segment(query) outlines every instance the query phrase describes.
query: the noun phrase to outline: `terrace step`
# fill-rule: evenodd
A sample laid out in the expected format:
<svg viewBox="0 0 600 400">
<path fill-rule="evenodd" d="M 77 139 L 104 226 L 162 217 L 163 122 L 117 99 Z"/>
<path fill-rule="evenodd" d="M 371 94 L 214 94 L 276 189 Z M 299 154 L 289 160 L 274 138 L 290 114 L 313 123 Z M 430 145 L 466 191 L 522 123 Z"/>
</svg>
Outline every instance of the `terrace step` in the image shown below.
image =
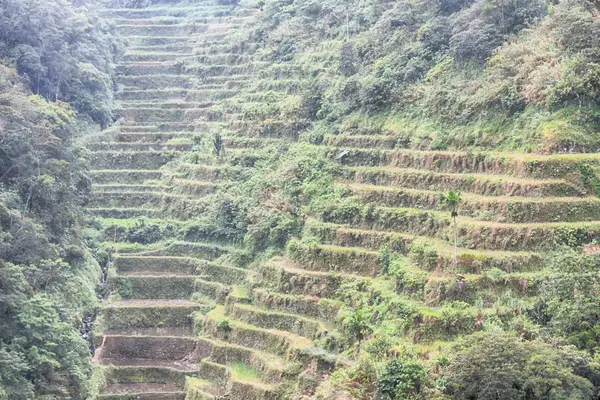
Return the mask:
<svg viewBox="0 0 600 400">
<path fill-rule="evenodd" d="M 577 245 L 582 246 L 593 242 L 600 233 L 600 221 L 583 222 L 509 223 L 490 222 L 477 220 L 459 215 L 456 219 L 457 233 L 460 245 L 469 249 L 519 251 L 527 250 L 540 251 L 561 244 L 575 245 L 569 238 L 573 234 L 577 239 Z M 407 208 L 374 207 L 368 206 L 363 213 L 354 214 L 349 217 L 332 210 L 325 222 L 345 224 L 358 229 L 403 232 L 408 234 L 450 240 L 453 236 L 453 221 L 448 213 L 439 211 L 430 211 Z"/>
<path fill-rule="evenodd" d="M 484 196 L 557 197 L 579 197 L 586 196 L 586 192 L 582 188 L 564 180 L 538 180 L 499 175 L 483 174 L 443 173 L 412 169 L 368 167 L 348 168 L 344 175 L 358 184 L 384 186 L 393 186 L 411 189 L 432 190 L 437 190 L 441 192 L 450 188 L 473 194 Z"/>
<path fill-rule="evenodd" d="M 146 182 L 154 182 L 160 180 L 163 176 L 163 172 L 156 170 L 129 170 L 126 169 L 122 170 L 97 170 L 89 171 L 93 182 L 99 184 L 143 184 Z"/>
<path fill-rule="evenodd" d="M 106 323 L 107 332 L 139 333 L 164 330 L 169 333 L 173 328 L 185 330 L 190 329 L 192 325 L 191 314 L 195 312 L 207 309 L 207 305 L 200 303 L 187 300 L 176 299 L 172 300 L 164 299 L 148 299 L 144 300 L 136 299 L 127 299 L 125 300 L 114 301 L 105 306 L 104 313 Z"/>
<path fill-rule="evenodd" d="M 93 192 L 87 207 L 93 208 L 95 207 L 108 208 L 110 207 L 117 208 L 125 207 L 130 208 L 159 208 L 165 204 L 182 198 L 184 196 L 159 192 L 143 192 L 129 191 L 131 192 L 120 191 L 110 192 L 107 191 L 103 192 Z"/>
<path fill-rule="evenodd" d="M 248 63 L 252 60 L 252 56 L 246 54 L 230 53 L 220 53 L 216 54 L 202 54 L 197 56 L 197 61 L 206 64 L 223 64 L 232 65 Z"/>
<path fill-rule="evenodd" d="M 131 48 L 142 47 L 146 47 L 153 48 L 151 47 L 170 46 L 183 46 L 187 45 L 190 41 L 190 37 L 186 36 L 175 37 L 171 36 L 129 36 L 127 40 Z"/>
<path fill-rule="evenodd" d="M 113 261 L 118 273 L 122 274 L 147 272 L 160 273 L 171 273 L 189 275 L 193 275 L 199 261 L 194 259 L 185 257 L 165 257 L 137 256 L 117 255 Z"/>
<path fill-rule="evenodd" d="M 130 383 L 126 384 L 111 384 L 98 395 L 98 399 L 109 400 L 121 400 L 125 398 L 139 400 L 185 400 L 185 392 L 183 388 L 165 384 L 143 383 Z"/>
<path fill-rule="evenodd" d="M 453 246 L 446 241 L 430 238 L 393 232 L 353 228 L 347 225 L 307 221 L 306 232 L 318 238 L 324 243 L 335 246 L 352 248 L 363 247 L 372 251 L 378 251 L 384 248 L 404 254 L 408 253 L 412 243 L 418 241 L 429 244 L 435 249 L 437 258 L 429 268 L 449 268 L 466 272 L 480 272 L 485 269 L 496 268 L 509 271 L 527 271 L 536 270 L 541 267 L 541 256 L 532 252 L 480 251 L 458 248 L 455 255 Z M 311 250 L 297 242 L 296 249 L 300 257 L 310 255 Z"/>
<path fill-rule="evenodd" d="M 596 197 L 530 197 L 508 196 L 484 196 L 463 192 L 460 213 L 475 219 L 494 220 L 501 222 L 556 222 L 560 221 L 569 222 L 600 220 L 600 200 Z M 367 203 L 374 203 L 390 207 L 407 207 L 421 209 L 439 210 L 444 208 L 440 198 L 440 192 L 428 190 L 398 188 L 356 184 L 349 184 L 346 186 Z"/>
<path fill-rule="evenodd" d="M 127 273 L 114 276 L 109 278 L 116 292 L 130 299 L 143 299 L 152 300 L 163 299 L 167 300 L 186 299 L 190 299 L 202 282 L 192 275 L 179 275 L 159 273 L 152 273 L 147 275 L 143 275 L 134 273 Z"/>
<path fill-rule="evenodd" d="M 124 37 L 133 36 L 161 36 L 166 37 L 173 36 L 177 37 L 189 35 L 196 35 L 201 32 L 206 32 L 210 25 L 199 25 L 187 23 L 182 24 L 168 24 L 164 25 L 154 24 L 142 25 L 138 24 L 128 25 L 118 25 L 117 29 L 120 35 Z"/>
<path fill-rule="evenodd" d="M 115 336 L 120 335 L 130 337 L 178 337 L 184 338 L 197 339 L 197 336 L 190 325 L 185 327 L 167 327 L 145 328 L 133 328 L 133 327 L 109 330 L 105 330 L 104 334 L 108 336 Z"/>
<path fill-rule="evenodd" d="M 116 70 L 119 75 L 160 75 L 169 74 L 194 75 L 195 71 L 180 63 L 171 62 L 167 63 L 163 62 L 130 62 L 128 63 L 121 63 L 116 66 Z"/>
<path fill-rule="evenodd" d="M 192 54 L 188 53 L 175 52 L 153 51 L 147 52 L 135 51 L 130 49 L 121 57 L 121 61 L 123 64 L 131 62 L 161 62 L 170 61 L 174 59 L 183 61 L 190 60 L 196 57 Z"/>
<path fill-rule="evenodd" d="M 101 365 L 107 366 L 124 367 L 153 367 L 168 368 L 177 371 L 192 373 L 196 373 L 199 369 L 199 364 L 181 360 L 179 361 L 162 360 L 142 359 L 121 359 L 99 358 L 95 361 Z"/>
<path fill-rule="evenodd" d="M 187 67 L 187 71 L 192 71 L 198 75 L 206 77 L 228 76 L 239 75 L 248 75 L 260 71 L 268 63 L 255 61 L 243 65 L 213 64 L 215 65 L 193 64 Z"/>
<path fill-rule="evenodd" d="M 187 54 L 193 54 L 195 49 L 194 43 L 190 40 L 186 41 L 183 40 L 179 41 L 174 41 L 170 43 L 162 43 L 151 45 L 153 44 L 148 45 L 147 42 L 138 43 L 138 45 L 131 46 L 127 49 L 133 53 L 154 52 L 161 52 L 176 53 L 184 55 Z"/>
<path fill-rule="evenodd" d="M 348 274 L 337 272 L 327 272 L 303 269 L 304 264 L 285 259 L 262 267 L 261 272 L 264 279 L 277 283 L 277 291 L 289 295 L 310 296 L 314 298 L 335 298 L 336 292 L 343 283 L 350 282 L 364 281 L 369 278 L 354 274 Z"/>
<path fill-rule="evenodd" d="M 275 139 L 267 138 L 225 138 L 224 141 L 226 148 L 237 149 L 257 149 L 262 148 L 266 146 L 273 145 L 285 145 L 286 142 L 290 142 L 288 138 Z"/>
<path fill-rule="evenodd" d="M 190 196 L 203 196 L 208 195 L 215 192 L 218 187 L 214 182 L 206 182 L 200 181 L 175 178 L 173 180 L 173 184 L 177 189 L 181 193 Z"/>
<path fill-rule="evenodd" d="M 202 242 L 176 241 L 163 248 L 153 250 L 149 250 L 131 254 L 129 255 L 144 256 L 180 256 L 197 258 L 205 260 L 213 261 L 225 254 L 235 254 L 239 257 L 243 257 L 244 252 L 241 250 L 232 246 L 226 246 L 218 244 Z"/>
<path fill-rule="evenodd" d="M 327 328 L 323 322 L 292 314 L 263 309 L 258 307 L 246 304 L 233 304 L 227 312 L 234 319 L 252 325 L 267 329 L 272 329 L 288 331 L 297 335 L 312 339 L 320 334 L 331 330 L 331 327 Z"/>
<path fill-rule="evenodd" d="M 295 366 L 294 363 L 291 363 L 278 356 L 251 348 L 240 346 L 227 341 L 223 341 L 213 338 L 202 338 L 202 340 L 206 340 L 212 343 L 212 351 L 208 362 L 225 366 L 235 364 L 243 364 L 254 368 L 260 372 L 263 381 L 268 382 L 280 382 L 288 376 Z"/>
<path fill-rule="evenodd" d="M 185 385 L 186 395 L 186 400 L 211 400 L 227 395 L 227 392 L 224 387 L 216 385 L 212 382 L 199 378 L 188 378 Z"/>
<path fill-rule="evenodd" d="M 215 166 L 195 164 L 186 163 L 181 165 L 179 169 L 181 175 L 182 181 L 187 181 L 191 180 L 201 182 L 215 182 L 228 177 L 234 177 L 241 173 L 243 169 L 229 166 Z"/>
<path fill-rule="evenodd" d="M 169 154 L 157 151 L 133 151 L 129 152 L 117 151 L 96 151 L 91 154 L 91 161 L 92 169 L 97 170 L 103 170 L 107 169 L 120 170 L 130 169 L 147 171 L 150 170 L 157 170 L 169 162 L 176 155 L 177 151 L 169 151 Z"/>
<path fill-rule="evenodd" d="M 582 165 L 600 165 L 600 154 L 596 153 L 541 155 L 522 153 L 477 153 L 442 151 L 425 151 L 405 149 L 389 150 L 326 147 L 326 152 L 331 156 L 338 156 L 343 153 L 340 159 L 341 163 L 348 166 L 354 166 L 400 168 L 416 169 L 450 173 L 505 175 L 527 178 L 546 179 L 564 178 L 571 175 L 578 176 Z"/>
<path fill-rule="evenodd" d="M 323 145 L 334 147 L 364 148 L 385 149 L 393 149 L 397 147 L 403 147 L 403 140 L 396 136 L 384 135 L 327 135 L 323 141 Z"/>
<path fill-rule="evenodd" d="M 203 83 L 208 84 L 226 85 L 230 82 L 238 83 L 239 82 L 249 82 L 255 79 L 255 75 L 243 74 L 241 75 L 215 76 L 203 76 L 199 77 Z"/>
<path fill-rule="evenodd" d="M 281 312 L 327 321 L 335 321 L 340 308 L 341 308 L 341 303 L 328 299 L 324 301 L 318 296 L 295 295 L 275 292 L 260 288 L 252 290 L 252 295 L 253 303 L 265 308 Z"/>
<path fill-rule="evenodd" d="M 102 358 L 117 359 L 141 359 L 178 361 L 190 356 L 196 350 L 197 342 L 196 338 L 192 337 L 178 336 L 152 336 L 128 335 L 117 333 L 104 333 L 102 346 L 99 350 Z"/>
<path fill-rule="evenodd" d="M 148 122 L 144 123 L 133 123 L 124 121 L 115 127 L 115 130 L 122 132 L 136 133 L 143 132 L 160 132 L 164 133 L 177 132 L 194 132 L 197 125 L 189 122 L 168 122 L 152 123 Z"/>
<path fill-rule="evenodd" d="M 137 109 L 183 109 L 206 108 L 215 104 L 212 102 L 191 102 L 180 100 L 182 101 L 167 101 L 163 100 L 157 101 L 145 101 L 133 101 L 125 102 L 121 101 L 120 104 L 122 110 Z"/>
<path fill-rule="evenodd" d="M 117 99 L 118 99 L 124 102 L 138 101 L 139 102 L 143 101 L 180 102 L 185 101 L 187 95 L 190 90 L 183 87 L 168 87 L 160 89 L 139 89 L 135 86 L 126 87 L 117 94 Z M 124 112 L 132 109 L 124 109 L 120 112 Z M 164 121 L 167 122 L 178 122 L 176 121 Z M 143 121 L 147 123 L 152 121 Z"/>
<path fill-rule="evenodd" d="M 98 142 L 88 144 L 87 148 L 95 152 L 116 152 L 148 152 L 152 151 L 156 152 L 161 151 L 188 151 L 192 148 L 192 143 L 164 143 L 156 142 L 152 143 L 128 142 Z M 186 139 L 181 140 L 182 142 Z"/>
<path fill-rule="evenodd" d="M 151 18 L 116 18 L 112 21 L 117 25 L 162 25 L 177 24 L 179 25 L 187 23 L 200 24 L 214 23 L 227 22 L 233 24 L 238 24 L 250 21 L 249 17 L 221 16 L 216 16 L 208 10 L 205 12 L 193 11 L 184 15 L 177 15 L 155 16 Z"/>
<path fill-rule="evenodd" d="M 88 208 L 88 211 L 93 215 L 97 217 L 103 218 L 107 218 L 126 219 L 143 217 L 150 218 L 157 218 L 163 215 L 163 211 L 159 209 L 143 208 Z"/>
<path fill-rule="evenodd" d="M 217 306 L 214 310 L 206 314 L 204 332 L 210 336 L 244 347 L 246 347 L 269 353 L 278 356 L 285 356 L 291 352 L 298 351 L 312 347 L 312 341 L 304 337 L 288 332 L 271 329 L 265 329 L 246 324 L 240 321 L 228 319 L 228 324 L 230 328 L 229 332 L 224 332 L 218 328 L 220 322 L 227 318 L 224 306 Z"/>
<path fill-rule="evenodd" d="M 132 87 L 136 87 L 140 89 L 160 89 L 173 88 L 188 89 L 192 87 L 194 80 L 192 76 L 176 74 L 172 75 L 153 75 L 119 76 L 119 83 L 125 86 Z"/>
<path fill-rule="evenodd" d="M 357 247 L 348 247 L 318 244 L 320 245 L 303 246 L 297 242 L 292 242 L 289 249 L 294 249 L 287 252 L 296 260 L 301 263 L 303 268 L 311 271 L 330 272 L 361 276 L 366 277 L 375 277 L 384 272 L 380 265 L 380 256 L 379 252 Z"/>
<path fill-rule="evenodd" d="M 198 261 L 196 268 L 196 274 L 202 279 L 211 282 L 215 282 L 227 285 L 239 285 L 245 283 L 247 280 L 249 271 L 245 269 L 228 266 L 213 262 L 203 261 Z"/>
<path fill-rule="evenodd" d="M 102 194 L 107 193 L 126 193 L 130 192 L 137 193 L 153 193 L 162 194 L 170 192 L 172 189 L 172 187 L 157 183 L 155 184 L 94 184 L 92 187 L 92 193 Z"/>
<path fill-rule="evenodd" d="M 155 6 L 144 8 L 108 8 L 100 13 L 107 18 L 115 18 L 113 17 L 132 19 L 163 17 L 184 17 L 191 14 L 197 18 L 206 18 L 227 19 L 233 16 L 240 17 L 245 17 L 254 15 L 258 10 L 251 8 L 242 8 L 238 9 L 228 6 L 194 4 L 194 6 L 188 6 L 181 4 L 180 0 L 162 0 L 163 3 L 176 3 L 176 5 L 171 4 L 160 6 Z"/>
<path fill-rule="evenodd" d="M 201 133 L 187 132 L 171 132 L 167 133 L 163 132 L 142 132 L 138 133 L 124 132 L 120 132 L 115 135 L 115 139 L 119 142 L 124 143 L 164 143 L 170 141 L 176 141 L 185 140 L 194 142 L 200 138 L 202 134 Z"/>
</svg>

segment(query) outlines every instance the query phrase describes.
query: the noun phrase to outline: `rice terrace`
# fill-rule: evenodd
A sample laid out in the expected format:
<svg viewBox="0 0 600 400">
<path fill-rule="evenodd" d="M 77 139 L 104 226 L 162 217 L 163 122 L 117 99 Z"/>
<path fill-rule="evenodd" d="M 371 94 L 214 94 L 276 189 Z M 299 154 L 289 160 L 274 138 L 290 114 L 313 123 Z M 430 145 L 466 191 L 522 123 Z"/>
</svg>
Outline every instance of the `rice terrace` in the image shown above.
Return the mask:
<svg viewBox="0 0 600 400">
<path fill-rule="evenodd" d="M 281 400 L 600 400 L 600 1 L 591 0 L 0 0 L 0 400 Z"/>
</svg>

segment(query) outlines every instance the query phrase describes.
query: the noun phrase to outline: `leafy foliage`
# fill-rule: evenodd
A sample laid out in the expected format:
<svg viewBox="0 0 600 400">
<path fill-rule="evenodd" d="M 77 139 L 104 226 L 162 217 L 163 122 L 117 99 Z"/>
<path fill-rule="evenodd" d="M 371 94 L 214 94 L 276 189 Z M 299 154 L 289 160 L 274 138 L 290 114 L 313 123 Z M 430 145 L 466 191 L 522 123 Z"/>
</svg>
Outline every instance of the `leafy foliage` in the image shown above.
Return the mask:
<svg viewBox="0 0 600 400">
<path fill-rule="evenodd" d="M 391 358 L 382 363 L 377 373 L 376 385 L 378 398 L 388 400 L 405 400 L 420 399 L 424 398 L 424 383 L 428 377 L 428 373 L 422 363 L 413 357 L 408 355 L 403 355 Z"/>
<path fill-rule="evenodd" d="M 413 147 L 503 147 L 545 151 L 596 149 L 600 143 L 598 135 L 600 101 L 597 75 L 600 56 L 597 50 L 600 25 L 597 18 L 597 6 L 586 0 L 456 0 L 405 0 L 399 1 L 367 0 L 291 2 L 285 0 L 265 1 L 264 15 L 254 34 L 265 46 L 265 54 L 273 62 L 293 64 L 303 71 L 302 107 L 297 110 L 297 117 L 313 124 L 309 136 L 323 137 L 323 130 L 332 135 L 357 128 L 367 134 L 397 133 Z M 355 121 L 368 120 L 376 115 L 384 116 L 385 123 L 369 127 L 356 126 Z"/>
<path fill-rule="evenodd" d="M 544 314 L 547 318 L 536 315 L 536 319 L 542 323 L 551 327 L 555 334 L 562 335 L 579 348 L 588 350 L 595 354 L 599 351 L 598 344 L 600 329 L 600 325 L 598 317 L 598 275 L 600 271 L 600 261 L 597 256 L 586 256 L 566 249 L 552 256 L 550 266 L 552 273 L 544 288 Z"/>
<path fill-rule="evenodd" d="M 90 260 L 81 240 L 81 223 L 82 207 L 90 186 L 85 175 L 86 166 L 82 151 L 72 143 L 75 115 L 65 103 L 50 103 L 37 96 L 28 95 L 15 71 L 5 67 L 0 67 L 0 84 L 2 100 L 0 115 L 2 134 L 0 141 L 0 170 L 3 188 L 0 200 L 0 226 L 2 231 L 0 243 L 0 308 L 2 316 L 0 324 L 0 363 L 3 370 L 0 385 L 10 399 L 30 399 L 38 395 L 67 392 L 73 399 L 86 398 L 91 367 L 87 344 L 79 335 L 78 328 L 84 313 L 90 312 L 96 307 L 95 282 L 99 275 L 98 267 Z"/>
<path fill-rule="evenodd" d="M 227 157 L 219 161 L 235 167 L 252 166 L 239 175 L 233 176 L 210 200 L 207 211 L 203 216 L 204 220 L 218 232 L 227 232 L 232 237 L 241 238 L 249 249 L 256 252 L 268 249 L 275 251 L 281 250 L 292 236 L 300 233 L 302 226 L 300 215 L 310 212 L 317 212 L 328 205 L 330 199 L 336 198 L 332 172 L 337 168 L 336 164 L 327 159 L 321 151 L 302 145 L 295 145 L 290 148 L 267 147 L 256 151 L 246 157 L 240 156 Z"/>
<path fill-rule="evenodd" d="M 448 388 L 454 399 L 539 399 L 543 398 L 562 399 L 594 399 L 594 388 L 589 379 L 593 380 L 597 373 L 590 358 L 570 347 L 562 347 L 558 348 L 538 342 L 522 342 L 511 335 L 496 333 L 477 333 L 462 340 L 453 349 L 456 353 L 445 372 L 445 376 Z"/>
<path fill-rule="evenodd" d="M 109 125 L 115 117 L 113 113 L 113 92 L 115 88 L 114 73 L 114 59 L 121 53 L 121 45 L 116 36 L 114 26 L 92 13 L 93 6 L 81 5 L 76 8 L 67 0 L 40 1 L 32 0 L 4 0 L 0 8 L 0 57 L 12 63 L 25 78 L 29 87 L 33 92 L 53 101 L 60 100 L 70 103 L 76 111 L 103 126 Z"/>
<path fill-rule="evenodd" d="M 118 53 L 118 43 L 107 24 L 93 15 L 87 7 L 76 8 L 68 1 L 7 1 L 0 3 L 0 175 L 0 397 L 9 399 L 56 398 L 84 399 L 90 397 L 92 365 L 88 344 L 80 332 L 83 316 L 92 316 L 97 308 L 96 286 L 101 276 L 101 269 L 91 256 L 83 237 L 84 207 L 90 190 L 90 182 L 86 175 L 88 164 L 86 151 L 74 143 L 88 125 L 83 120 L 104 125 L 112 121 L 113 71 L 113 56 Z"/>
</svg>

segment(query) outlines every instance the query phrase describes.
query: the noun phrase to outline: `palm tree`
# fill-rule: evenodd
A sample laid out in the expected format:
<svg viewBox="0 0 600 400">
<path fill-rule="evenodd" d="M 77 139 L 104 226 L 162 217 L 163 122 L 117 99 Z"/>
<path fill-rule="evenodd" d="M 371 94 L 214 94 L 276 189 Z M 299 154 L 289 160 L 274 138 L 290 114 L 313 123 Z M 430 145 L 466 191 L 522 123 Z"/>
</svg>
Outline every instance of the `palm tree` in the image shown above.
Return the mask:
<svg viewBox="0 0 600 400">
<path fill-rule="evenodd" d="M 358 352 L 360 355 L 362 341 L 372 332 L 372 330 L 364 313 L 364 311 L 359 309 L 353 314 L 349 316 L 344 320 L 344 324 L 346 329 L 348 333 L 354 340 L 358 341 Z"/>
<path fill-rule="evenodd" d="M 458 215 L 458 206 L 462 203 L 462 199 L 460 191 L 454 190 L 449 190 L 446 194 L 441 194 L 440 198 L 442 205 L 445 209 L 449 210 L 453 219 L 454 231 L 454 249 L 455 261 L 457 260 L 458 256 L 457 244 L 458 240 L 457 223 L 456 219 Z"/>
</svg>

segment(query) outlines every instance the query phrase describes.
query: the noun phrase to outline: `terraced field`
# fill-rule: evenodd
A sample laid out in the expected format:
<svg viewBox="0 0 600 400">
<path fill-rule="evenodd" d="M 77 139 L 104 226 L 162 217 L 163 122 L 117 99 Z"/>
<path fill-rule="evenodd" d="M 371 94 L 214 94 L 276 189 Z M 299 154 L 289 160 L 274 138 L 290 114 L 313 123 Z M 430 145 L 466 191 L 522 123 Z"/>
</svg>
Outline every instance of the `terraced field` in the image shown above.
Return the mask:
<svg viewBox="0 0 600 400">
<path fill-rule="evenodd" d="M 600 157 L 593 154 L 542 156 L 518 154 L 472 153 L 408 150 L 394 133 L 373 135 L 343 134 L 327 137 L 319 148 L 342 165 L 336 184 L 361 201 L 358 210 L 331 209 L 320 218 L 306 220 L 304 237 L 290 242 L 286 255 L 263 265 L 254 265 L 237 240 L 193 222 L 205 209 L 203 199 L 253 163 L 230 165 L 201 154 L 223 148 L 230 157 L 251 157 L 251 150 L 273 143 L 294 143 L 302 126 L 297 121 L 281 118 L 253 118 L 260 108 L 277 99 L 276 93 L 293 94 L 299 87 L 294 66 L 265 66 L 239 38 L 260 10 L 202 2 L 195 5 L 163 2 L 147 8 L 105 10 L 129 44 L 120 66 L 120 119 L 114 126 L 85 142 L 92 153 L 93 194 L 89 207 L 115 251 L 110 277 L 111 295 L 98 323 L 103 335 L 95 360 L 106 376 L 101 399 L 246 399 L 309 398 L 326 373 L 353 362 L 321 348 L 337 324 L 344 299 L 339 288 L 351 284 L 384 298 L 402 298 L 416 307 L 417 314 L 407 336 L 417 343 L 429 343 L 472 328 L 445 324 L 442 306 L 459 300 L 471 306 L 473 326 L 498 311 L 498 298 L 508 290 L 525 299 L 534 296 L 545 273 L 541 254 L 560 245 L 580 246 L 596 242 L 600 231 L 600 201 L 589 183 L 582 179 L 582 166 L 598 166 Z M 387 269 L 386 251 L 410 256 L 403 279 L 394 281 L 381 273 Z M 459 188 L 463 198 L 456 224 L 440 202 L 440 193 Z M 455 227 L 458 249 L 454 249 Z"/>
<path fill-rule="evenodd" d="M 290 243 L 288 254 L 293 263 L 280 266 L 282 276 L 291 276 L 290 281 L 311 280 L 311 292 L 296 292 L 318 296 L 320 300 L 339 299 L 339 285 L 349 282 L 370 282 L 378 296 L 405 299 L 420 310 L 411 329 L 415 343 L 446 340 L 454 334 L 471 332 L 489 316 L 498 315 L 502 297 L 508 293 L 524 302 L 538 294 L 539 284 L 548 275 L 544 268 L 543 253 L 565 246 L 577 247 L 595 243 L 600 232 L 600 201 L 581 173 L 582 169 L 597 166 L 600 159 L 597 154 L 540 155 L 417 151 L 403 148 L 395 135 L 384 136 L 339 135 L 326 138 L 323 145 L 329 156 L 338 158 L 343 168 L 337 184 L 362 202 L 358 210 L 331 209 L 320 219 L 308 220 L 305 229 L 305 238 Z M 449 331 L 442 307 L 458 302 L 471 304 L 472 324 Z M 395 281 L 380 276 L 388 267 L 387 253 L 406 254 L 406 267 Z M 440 196 L 451 189 L 459 189 L 463 198 L 455 225 L 449 211 L 444 209 Z M 454 250 L 455 226 L 458 248 Z"/>
<path fill-rule="evenodd" d="M 224 176 L 236 173 L 236 169 L 216 165 L 211 158 L 188 161 L 183 155 L 207 142 L 212 145 L 217 131 L 227 151 L 240 153 L 280 138 L 269 136 L 268 131 L 243 131 L 246 126 L 238 106 L 218 106 L 236 94 L 251 81 L 261 66 L 236 46 L 235 37 L 259 10 L 203 2 L 193 6 L 163 1 L 155 6 L 138 9 L 109 9 L 104 13 L 115 21 L 119 32 L 129 43 L 120 65 L 119 94 L 121 119 L 111 128 L 85 141 L 92 155 L 93 196 L 88 207 L 111 242 L 115 252 L 109 278 L 111 295 L 98 323 L 103 336 L 94 360 L 103 370 L 106 383 L 100 395 L 101 399 L 202 399 L 226 397 L 233 399 L 270 399 L 303 384 L 301 372 L 310 366 L 312 372 L 331 369 L 335 362 L 325 357 L 310 355 L 311 338 L 330 328 L 316 315 L 302 315 L 282 304 L 278 306 L 260 291 L 248 292 L 248 284 L 256 273 L 247 266 L 245 253 L 228 241 L 190 225 L 188 219 L 203 211 L 202 199 L 213 192 Z M 154 239 L 127 236 L 122 232 L 154 224 L 164 224 L 171 235 L 158 234 Z M 164 167 L 173 160 L 183 160 L 176 169 Z"/>
</svg>

